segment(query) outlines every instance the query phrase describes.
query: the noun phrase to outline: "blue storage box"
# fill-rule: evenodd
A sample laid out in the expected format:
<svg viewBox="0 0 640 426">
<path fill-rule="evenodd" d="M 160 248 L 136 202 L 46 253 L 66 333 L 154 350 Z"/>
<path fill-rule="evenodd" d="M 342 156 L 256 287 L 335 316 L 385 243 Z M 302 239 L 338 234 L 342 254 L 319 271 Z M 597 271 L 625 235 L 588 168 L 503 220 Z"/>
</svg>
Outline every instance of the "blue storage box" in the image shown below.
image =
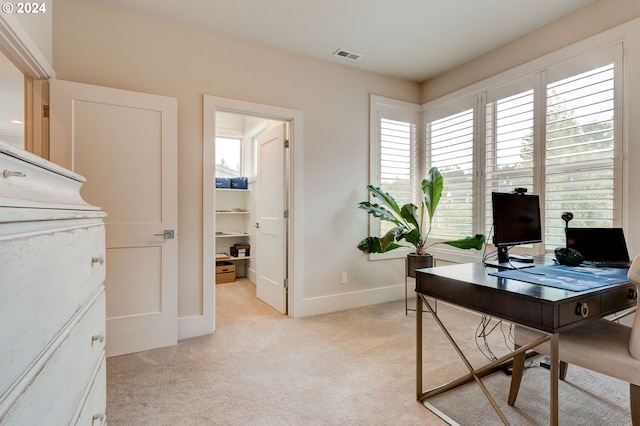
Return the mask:
<svg viewBox="0 0 640 426">
<path fill-rule="evenodd" d="M 231 180 L 230 178 L 220 177 L 216 177 L 215 180 L 215 187 L 218 188 L 223 188 L 227 189 L 231 188 Z"/>
<path fill-rule="evenodd" d="M 236 178 L 231 178 L 230 180 L 231 188 L 234 189 L 248 189 L 248 178 L 246 177 L 240 177 Z"/>
</svg>

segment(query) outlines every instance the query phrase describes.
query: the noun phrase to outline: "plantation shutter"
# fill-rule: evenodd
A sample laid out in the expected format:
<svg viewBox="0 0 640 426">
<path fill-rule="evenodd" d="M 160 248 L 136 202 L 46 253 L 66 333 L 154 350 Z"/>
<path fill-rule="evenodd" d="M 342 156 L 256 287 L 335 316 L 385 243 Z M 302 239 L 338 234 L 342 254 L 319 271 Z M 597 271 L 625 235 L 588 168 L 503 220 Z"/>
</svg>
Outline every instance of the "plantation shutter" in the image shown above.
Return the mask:
<svg viewBox="0 0 640 426">
<path fill-rule="evenodd" d="M 430 238 L 451 240 L 473 235 L 474 173 L 474 109 L 471 108 L 433 120 L 427 120 L 426 127 L 427 151 L 427 164 L 431 167 L 437 167 L 444 178 L 444 186 L 442 195 L 436 215 L 433 219 L 433 226 Z"/>
<path fill-rule="evenodd" d="M 399 205 L 403 205 L 411 201 L 412 177 L 412 168 L 411 166 L 415 136 L 415 123 L 394 120 L 382 118 L 380 121 L 380 186 L 382 190 L 389 193 L 395 198 Z"/>
<path fill-rule="evenodd" d="M 546 236 L 545 241 L 547 250 L 564 244 L 564 223 L 561 219 L 562 212 L 569 211 L 575 215 L 571 227 L 612 227 L 614 223 L 615 181 L 614 169 L 616 156 L 614 132 L 615 63 L 610 63 L 604 66 L 547 84 L 546 98 L 546 138 L 545 151 Z"/>
<path fill-rule="evenodd" d="M 417 148 L 417 124 L 419 119 L 418 106 L 372 95 L 372 107 L 375 111 L 375 120 L 372 124 L 371 130 L 372 138 L 371 153 L 372 157 L 371 184 L 380 187 L 383 191 L 388 193 L 401 205 L 414 201 L 417 163 L 415 152 Z M 370 223 L 370 236 L 382 236 L 395 225 L 371 218 Z M 388 256 L 384 255 L 372 255 L 373 258 L 382 258 Z M 375 198 L 372 202 L 378 202 Z"/>
<path fill-rule="evenodd" d="M 517 188 L 526 188 L 529 193 L 533 193 L 534 180 L 534 91 L 531 89 L 508 96 L 487 100 L 485 111 L 486 134 L 485 167 L 486 184 L 485 191 L 485 215 L 486 221 L 485 234 L 490 235 L 493 222 L 491 198 L 491 192 L 510 192 Z"/>
</svg>

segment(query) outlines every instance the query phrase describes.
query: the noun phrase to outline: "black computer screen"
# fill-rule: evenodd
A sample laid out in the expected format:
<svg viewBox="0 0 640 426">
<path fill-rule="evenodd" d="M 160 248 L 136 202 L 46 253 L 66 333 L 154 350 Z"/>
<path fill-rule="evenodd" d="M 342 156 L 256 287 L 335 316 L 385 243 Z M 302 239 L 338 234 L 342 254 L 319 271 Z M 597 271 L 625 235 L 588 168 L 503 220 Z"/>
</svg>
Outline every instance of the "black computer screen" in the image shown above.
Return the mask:
<svg viewBox="0 0 640 426">
<path fill-rule="evenodd" d="M 623 230 L 622 228 L 566 228 L 566 243 L 567 247 L 572 248 L 580 252 L 586 261 L 612 261 L 627 262 L 630 260 Z"/>
<path fill-rule="evenodd" d="M 542 242 L 542 237 L 540 211 L 538 195 L 518 193 L 508 193 L 492 192 L 492 203 L 494 232 L 493 243 L 498 247 L 506 247 L 517 245 Z"/>
</svg>

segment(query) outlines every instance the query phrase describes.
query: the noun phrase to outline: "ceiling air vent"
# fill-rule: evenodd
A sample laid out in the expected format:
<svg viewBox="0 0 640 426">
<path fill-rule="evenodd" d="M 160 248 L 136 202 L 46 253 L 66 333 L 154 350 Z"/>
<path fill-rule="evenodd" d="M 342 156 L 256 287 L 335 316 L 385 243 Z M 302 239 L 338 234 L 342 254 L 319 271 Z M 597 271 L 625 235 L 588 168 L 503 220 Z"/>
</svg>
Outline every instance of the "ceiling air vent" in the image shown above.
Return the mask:
<svg viewBox="0 0 640 426">
<path fill-rule="evenodd" d="M 356 53 L 341 49 L 337 49 L 333 54 L 333 55 L 351 60 L 356 61 L 362 57 L 362 55 Z"/>
</svg>

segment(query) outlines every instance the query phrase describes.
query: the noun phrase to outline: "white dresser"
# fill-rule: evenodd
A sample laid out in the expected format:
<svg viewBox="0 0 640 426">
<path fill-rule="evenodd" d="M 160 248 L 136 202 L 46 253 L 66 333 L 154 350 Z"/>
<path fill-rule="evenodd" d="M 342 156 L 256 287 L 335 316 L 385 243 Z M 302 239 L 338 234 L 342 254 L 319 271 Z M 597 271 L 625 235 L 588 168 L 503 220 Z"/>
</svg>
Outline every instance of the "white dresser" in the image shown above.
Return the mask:
<svg viewBox="0 0 640 426">
<path fill-rule="evenodd" d="M 38 157 L 0 142 L 0 425 L 98 425 L 106 423 L 105 308 L 104 280 L 105 276 L 105 235 L 103 219 L 105 215 L 99 208 L 88 204 L 80 197 L 80 190 L 85 178 Z"/>
</svg>

